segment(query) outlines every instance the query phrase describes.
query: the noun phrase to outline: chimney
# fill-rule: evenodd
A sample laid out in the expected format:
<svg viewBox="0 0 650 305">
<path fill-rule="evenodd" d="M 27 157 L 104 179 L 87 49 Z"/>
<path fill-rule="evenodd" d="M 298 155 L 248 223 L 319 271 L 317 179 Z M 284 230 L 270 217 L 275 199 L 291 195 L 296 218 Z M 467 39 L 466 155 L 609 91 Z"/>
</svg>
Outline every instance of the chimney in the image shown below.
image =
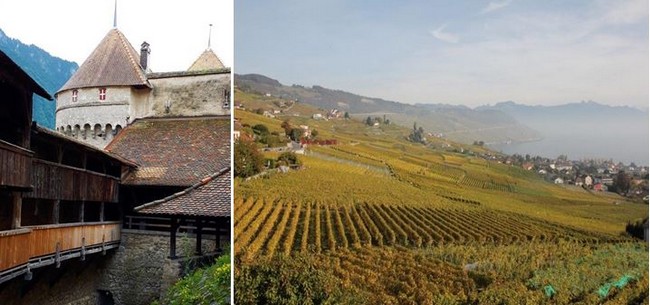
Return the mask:
<svg viewBox="0 0 650 305">
<path fill-rule="evenodd" d="M 140 64 L 143 70 L 147 72 L 148 66 L 148 58 L 151 51 L 150 52 L 149 44 L 145 41 L 141 44 L 140 63 Z"/>
</svg>

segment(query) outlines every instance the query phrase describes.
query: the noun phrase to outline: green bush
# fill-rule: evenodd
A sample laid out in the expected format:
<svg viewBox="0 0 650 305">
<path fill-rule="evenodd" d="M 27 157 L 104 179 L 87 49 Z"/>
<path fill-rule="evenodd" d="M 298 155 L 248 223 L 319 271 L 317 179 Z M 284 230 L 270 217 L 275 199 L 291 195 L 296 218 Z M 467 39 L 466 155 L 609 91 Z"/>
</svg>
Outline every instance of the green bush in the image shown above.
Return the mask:
<svg viewBox="0 0 650 305">
<path fill-rule="evenodd" d="M 199 269 L 188 275 L 179 281 L 167 291 L 167 293 L 160 303 L 167 305 L 208 304 L 213 305 L 226 304 L 230 304 L 231 276 L 231 268 L 230 255 L 226 254 L 218 258 L 214 264 L 206 268 Z"/>
<path fill-rule="evenodd" d="M 318 267 L 317 263 L 310 256 L 297 254 L 291 257 L 281 255 L 275 256 L 271 259 L 262 259 L 248 263 L 238 263 L 235 272 L 235 304 L 241 305 L 264 304 L 359 304 L 365 303 L 355 292 L 343 290 L 338 279 L 332 274 Z"/>
</svg>

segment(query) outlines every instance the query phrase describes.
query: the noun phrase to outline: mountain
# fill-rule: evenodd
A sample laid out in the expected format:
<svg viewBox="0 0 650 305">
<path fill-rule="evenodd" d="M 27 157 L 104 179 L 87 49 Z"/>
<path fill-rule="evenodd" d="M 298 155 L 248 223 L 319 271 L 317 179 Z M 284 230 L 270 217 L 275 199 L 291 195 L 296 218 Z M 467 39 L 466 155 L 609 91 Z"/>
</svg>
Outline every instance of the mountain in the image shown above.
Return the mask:
<svg viewBox="0 0 650 305">
<path fill-rule="evenodd" d="M 27 45 L 16 39 L 6 36 L 4 32 L 0 29 L 0 49 L 12 59 L 52 96 L 72 75 L 79 68 L 76 63 L 52 56 L 44 50 L 34 45 Z M 55 114 L 56 102 L 46 100 L 39 96 L 34 96 L 33 101 L 33 119 L 40 125 L 53 129 L 55 122 Z"/>
<path fill-rule="evenodd" d="M 649 116 L 648 111 L 625 106 L 613 106 L 605 105 L 592 101 L 586 101 L 554 106 L 535 106 L 523 105 L 510 101 L 486 106 L 477 107 L 479 111 L 499 111 L 509 115 L 540 132 L 544 140 L 537 143 L 499 147 L 506 153 L 537 154 L 553 157 L 564 154 L 576 159 L 587 158 L 610 158 L 627 163 L 634 162 L 638 164 L 647 165 L 648 161 Z"/>
<path fill-rule="evenodd" d="M 509 114 L 518 119 L 527 120 L 546 120 L 550 118 L 559 119 L 557 118 L 565 119 L 569 118 L 574 120 L 580 118 L 599 119 L 616 117 L 623 118 L 631 118 L 640 119 L 647 118 L 648 114 L 647 110 L 641 110 L 627 106 L 613 106 L 605 105 L 592 101 L 585 101 L 565 104 L 561 105 L 547 106 L 538 105 L 534 106 L 518 104 L 512 101 L 508 101 L 498 103 L 492 106 L 482 106 L 475 108 L 478 110 L 497 110 Z"/>
<path fill-rule="evenodd" d="M 477 110 L 462 106 L 418 104 L 412 105 L 376 98 L 366 97 L 344 91 L 330 89 L 319 86 L 306 87 L 299 85 L 286 86 L 276 80 L 263 75 L 255 74 L 239 75 L 235 74 L 235 84 L 240 90 L 294 100 L 323 109 L 337 109 L 347 112 L 352 116 L 363 119 L 369 116 L 373 117 L 386 115 L 389 120 L 400 125 L 410 127 L 415 123 L 424 128 L 427 133 L 440 134 L 452 140 L 464 143 L 471 143 L 477 140 L 487 142 L 525 141 L 539 138 L 539 134 L 534 130 L 520 123 L 511 116 L 501 111 L 489 109 L 483 110 Z"/>
</svg>

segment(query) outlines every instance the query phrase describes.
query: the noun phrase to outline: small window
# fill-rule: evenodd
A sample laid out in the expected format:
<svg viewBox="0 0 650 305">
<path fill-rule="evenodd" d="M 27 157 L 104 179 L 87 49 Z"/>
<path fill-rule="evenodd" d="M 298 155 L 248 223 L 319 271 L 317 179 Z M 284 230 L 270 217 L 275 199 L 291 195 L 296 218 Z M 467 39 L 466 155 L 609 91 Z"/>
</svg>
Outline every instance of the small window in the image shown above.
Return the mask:
<svg viewBox="0 0 650 305">
<path fill-rule="evenodd" d="M 230 90 L 223 90 L 223 97 L 224 99 L 223 108 L 229 108 L 230 102 Z"/>
<path fill-rule="evenodd" d="M 100 88 L 99 91 L 99 99 L 100 101 L 104 101 L 106 98 L 106 88 Z"/>
<path fill-rule="evenodd" d="M 77 102 L 78 96 L 78 90 L 73 90 L 72 93 L 72 102 Z"/>
</svg>

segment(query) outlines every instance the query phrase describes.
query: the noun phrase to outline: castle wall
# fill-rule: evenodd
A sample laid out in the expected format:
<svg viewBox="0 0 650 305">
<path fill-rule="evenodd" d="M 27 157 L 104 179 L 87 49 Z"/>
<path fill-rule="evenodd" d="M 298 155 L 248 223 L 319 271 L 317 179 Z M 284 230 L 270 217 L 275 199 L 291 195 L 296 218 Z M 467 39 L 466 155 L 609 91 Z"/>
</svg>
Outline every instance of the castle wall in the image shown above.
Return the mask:
<svg viewBox="0 0 650 305">
<path fill-rule="evenodd" d="M 164 77 L 159 75 L 148 78 L 153 88 L 148 100 L 137 105 L 131 107 L 133 116 L 138 118 L 149 117 L 168 117 L 191 116 L 220 115 L 226 115 L 230 114 L 229 96 L 230 92 L 230 73 L 218 73 L 206 74 L 186 72 L 161 73 Z"/>
<path fill-rule="evenodd" d="M 129 112 L 129 104 L 135 94 L 134 91 L 139 91 L 127 86 L 122 86 L 118 87 L 106 87 L 106 99 L 102 101 L 99 100 L 99 92 L 98 88 L 85 88 L 77 89 L 77 101 L 73 103 L 72 98 L 73 90 L 68 90 L 61 92 L 57 95 L 56 130 L 70 136 L 99 148 L 104 148 L 113 138 L 119 131 L 127 125 L 127 118 L 132 122 Z M 147 89 L 142 91 L 150 91 Z"/>
</svg>

